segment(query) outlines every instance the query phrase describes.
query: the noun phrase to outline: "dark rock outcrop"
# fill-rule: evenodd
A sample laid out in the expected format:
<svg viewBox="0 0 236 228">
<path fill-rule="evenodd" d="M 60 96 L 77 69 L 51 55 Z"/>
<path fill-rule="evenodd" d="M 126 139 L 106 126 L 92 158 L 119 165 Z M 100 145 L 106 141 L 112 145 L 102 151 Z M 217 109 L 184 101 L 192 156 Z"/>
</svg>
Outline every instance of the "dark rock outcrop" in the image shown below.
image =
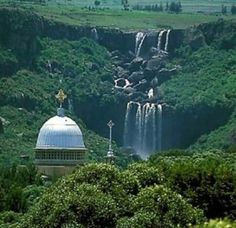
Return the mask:
<svg viewBox="0 0 236 228">
<path fill-rule="evenodd" d="M 131 72 L 135 71 L 139 71 L 141 66 L 143 62 L 143 58 L 139 57 L 136 57 L 135 60 L 134 58 L 130 64 L 129 69 Z"/>
<path fill-rule="evenodd" d="M 138 71 L 137 73 L 136 71 L 132 73 L 128 78 L 129 81 L 132 82 L 137 83 L 144 78 L 144 75 L 142 71 Z"/>
<path fill-rule="evenodd" d="M 162 68 L 163 69 L 159 70 L 158 75 L 158 80 L 159 84 L 160 84 L 168 80 L 174 75 L 177 73 L 177 69 L 175 68 L 170 69 Z"/>
</svg>

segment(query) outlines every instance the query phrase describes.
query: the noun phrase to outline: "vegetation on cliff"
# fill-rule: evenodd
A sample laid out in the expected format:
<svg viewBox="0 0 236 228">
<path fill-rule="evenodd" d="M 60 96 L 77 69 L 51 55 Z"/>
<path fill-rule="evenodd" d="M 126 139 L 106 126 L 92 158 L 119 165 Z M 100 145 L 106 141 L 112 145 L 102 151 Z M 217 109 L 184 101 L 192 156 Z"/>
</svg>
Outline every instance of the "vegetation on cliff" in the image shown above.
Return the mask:
<svg viewBox="0 0 236 228">
<path fill-rule="evenodd" d="M 187 143 L 184 146 L 188 146 L 196 142 L 196 144 L 190 148 L 199 149 L 215 148 L 224 149 L 235 143 L 235 134 L 236 126 L 235 117 L 236 91 L 235 87 L 236 83 L 236 56 L 234 32 L 235 23 L 229 23 L 222 21 L 217 22 L 219 23 L 209 24 L 203 32 L 203 40 L 202 44 L 194 48 L 191 42 L 176 51 L 176 54 L 169 65 L 181 65 L 181 70 L 172 79 L 162 84 L 160 89 L 164 95 L 164 101 L 173 107 L 174 111 L 179 118 L 179 128 L 183 133 Z M 220 30 L 224 34 L 219 36 Z"/>
</svg>

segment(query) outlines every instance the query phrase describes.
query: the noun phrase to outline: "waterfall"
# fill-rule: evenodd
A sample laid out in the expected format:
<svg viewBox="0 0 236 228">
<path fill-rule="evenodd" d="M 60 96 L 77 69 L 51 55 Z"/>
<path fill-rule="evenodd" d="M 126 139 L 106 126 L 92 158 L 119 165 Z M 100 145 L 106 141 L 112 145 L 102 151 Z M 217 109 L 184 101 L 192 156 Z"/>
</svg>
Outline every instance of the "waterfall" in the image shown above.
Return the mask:
<svg viewBox="0 0 236 228">
<path fill-rule="evenodd" d="M 138 103 L 138 106 L 136 114 L 135 129 L 137 135 L 136 136 L 137 140 L 135 142 L 135 147 L 136 151 L 141 152 L 139 151 L 142 145 L 142 113 L 141 104 Z"/>
<path fill-rule="evenodd" d="M 161 30 L 159 33 L 158 38 L 158 42 L 157 47 L 159 51 L 161 50 L 161 46 L 162 42 L 160 41 L 162 41 L 162 37 L 164 33 L 166 30 Z"/>
<path fill-rule="evenodd" d="M 142 45 L 146 36 L 147 35 L 141 32 L 139 32 L 136 34 L 135 49 L 135 55 L 137 58 L 140 54 L 140 50 L 141 52 Z"/>
<path fill-rule="evenodd" d="M 158 151 L 161 151 L 162 147 L 162 105 L 160 104 L 159 103 L 157 107 L 158 109 Z"/>
<path fill-rule="evenodd" d="M 166 34 L 166 36 L 165 49 L 164 49 L 167 53 L 168 51 L 169 37 L 171 31 L 172 30 L 168 30 Z"/>
<path fill-rule="evenodd" d="M 144 111 L 143 126 L 143 133 L 144 131 L 143 137 L 142 150 L 145 155 L 146 158 L 146 153 L 148 145 L 147 144 L 148 128 L 149 119 L 150 111 L 150 104 L 148 103 L 147 102 L 144 106 Z"/>
<path fill-rule="evenodd" d="M 99 39 L 98 33 L 96 28 L 93 28 L 91 31 L 91 38 L 96 41 Z"/>
<path fill-rule="evenodd" d="M 161 150 L 162 128 L 162 107 L 160 104 L 146 103 L 143 105 L 137 102 L 129 102 L 127 105 L 126 116 L 125 114 L 124 135 L 124 146 L 133 148 L 136 152 L 141 158 L 146 159 L 150 154 L 152 152 L 158 149 L 159 151 Z"/>
<path fill-rule="evenodd" d="M 152 123 L 152 150 L 153 152 L 156 148 L 156 108 L 155 104 L 152 104 L 151 107 Z"/>
<path fill-rule="evenodd" d="M 130 141 L 130 131 L 129 133 L 130 129 L 131 114 L 131 110 L 133 102 L 131 101 L 132 102 L 128 102 L 126 110 L 125 120 L 124 127 L 124 137 L 123 142 L 125 147 L 126 147 L 130 146 L 131 142 Z"/>
</svg>

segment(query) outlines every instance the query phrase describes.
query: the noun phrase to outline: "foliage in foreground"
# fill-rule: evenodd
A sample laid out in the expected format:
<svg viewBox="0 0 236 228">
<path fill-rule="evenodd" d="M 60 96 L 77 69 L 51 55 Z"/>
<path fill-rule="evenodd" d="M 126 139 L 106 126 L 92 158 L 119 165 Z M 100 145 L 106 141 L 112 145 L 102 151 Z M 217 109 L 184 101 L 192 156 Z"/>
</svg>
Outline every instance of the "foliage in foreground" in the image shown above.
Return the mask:
<svg viewBox="0 0 236 228">
<path fill-rule="evenodd" d="M 152 165 L 159 168 L 165 177 L 165 183 L 173 190 L 179 193 L 189 200 L 191 204 L 204 210 L 205 215 L 209 218 L 230 217 L 236 220 L 236 168 L 235 170 L 236 164 L 235 162 L 236 154 L 235 148 L 228 152 L 214 151 L 192 153 L 185 151 L 181 153 L 177 150 L 178 156 L 175 152 L 159 155 L 155 155 L 150 158 L 150 161 Z"/>
<path fill-rule="evenodd" d="M 193 208 L 183 197 L 165 186 L 153 184 L 153 186 L 145 187 L 140 184 L 139 177 L 133 173 L 128 171 L 121 172 L 113 166 L 102 164 L 92 164 L 80 168 L 75 173 L 64 178 L 53 186 L 43 195 L 41 199 L 22 219 L 18 226 L 21 227 L 30 227 L 33 225 L 36 227 L 65 227 L 69 225 L 77 225 L 83 227 L 135 227 L 144 225 L 149 223 L 150 227 L 173 227 L 179 225 L 186 228 L 189 223 L 196 224 L 202 222 L 204 218 L 201 210 Z M 139 219 L 146 216 L 145 220 Z M 147 218 L 151 218 L 150 222 Z"/>
</svg>

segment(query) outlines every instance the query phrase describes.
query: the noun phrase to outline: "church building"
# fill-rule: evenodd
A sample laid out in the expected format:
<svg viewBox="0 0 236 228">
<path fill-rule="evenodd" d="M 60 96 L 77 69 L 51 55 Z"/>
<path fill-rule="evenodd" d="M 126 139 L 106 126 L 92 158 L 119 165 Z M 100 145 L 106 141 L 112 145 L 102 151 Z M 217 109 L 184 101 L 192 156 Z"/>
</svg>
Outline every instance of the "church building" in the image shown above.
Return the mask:
<svg viewBox="0 0 236 228">
<path fill-rule="evenodd" d="M 64 110 L 62 104 L 66 96 L 62 90 L 60 90 L 56 97 L 60 101 L 60 106 L 57 110 L 57 115 L 51 118 L 44 123 L 39 132 L 36 145 L 35 152 L 35 163 L 38 169 L 39 173 L 46 175 L 52 178 L 55 178 L 72 172 L 72 171 L 76 166 L 84 163 L 86 149 L 84 144 L 83 137 L 82 133 L 78 125 L 71 119 L 64 114 Z"/>
</svg>

